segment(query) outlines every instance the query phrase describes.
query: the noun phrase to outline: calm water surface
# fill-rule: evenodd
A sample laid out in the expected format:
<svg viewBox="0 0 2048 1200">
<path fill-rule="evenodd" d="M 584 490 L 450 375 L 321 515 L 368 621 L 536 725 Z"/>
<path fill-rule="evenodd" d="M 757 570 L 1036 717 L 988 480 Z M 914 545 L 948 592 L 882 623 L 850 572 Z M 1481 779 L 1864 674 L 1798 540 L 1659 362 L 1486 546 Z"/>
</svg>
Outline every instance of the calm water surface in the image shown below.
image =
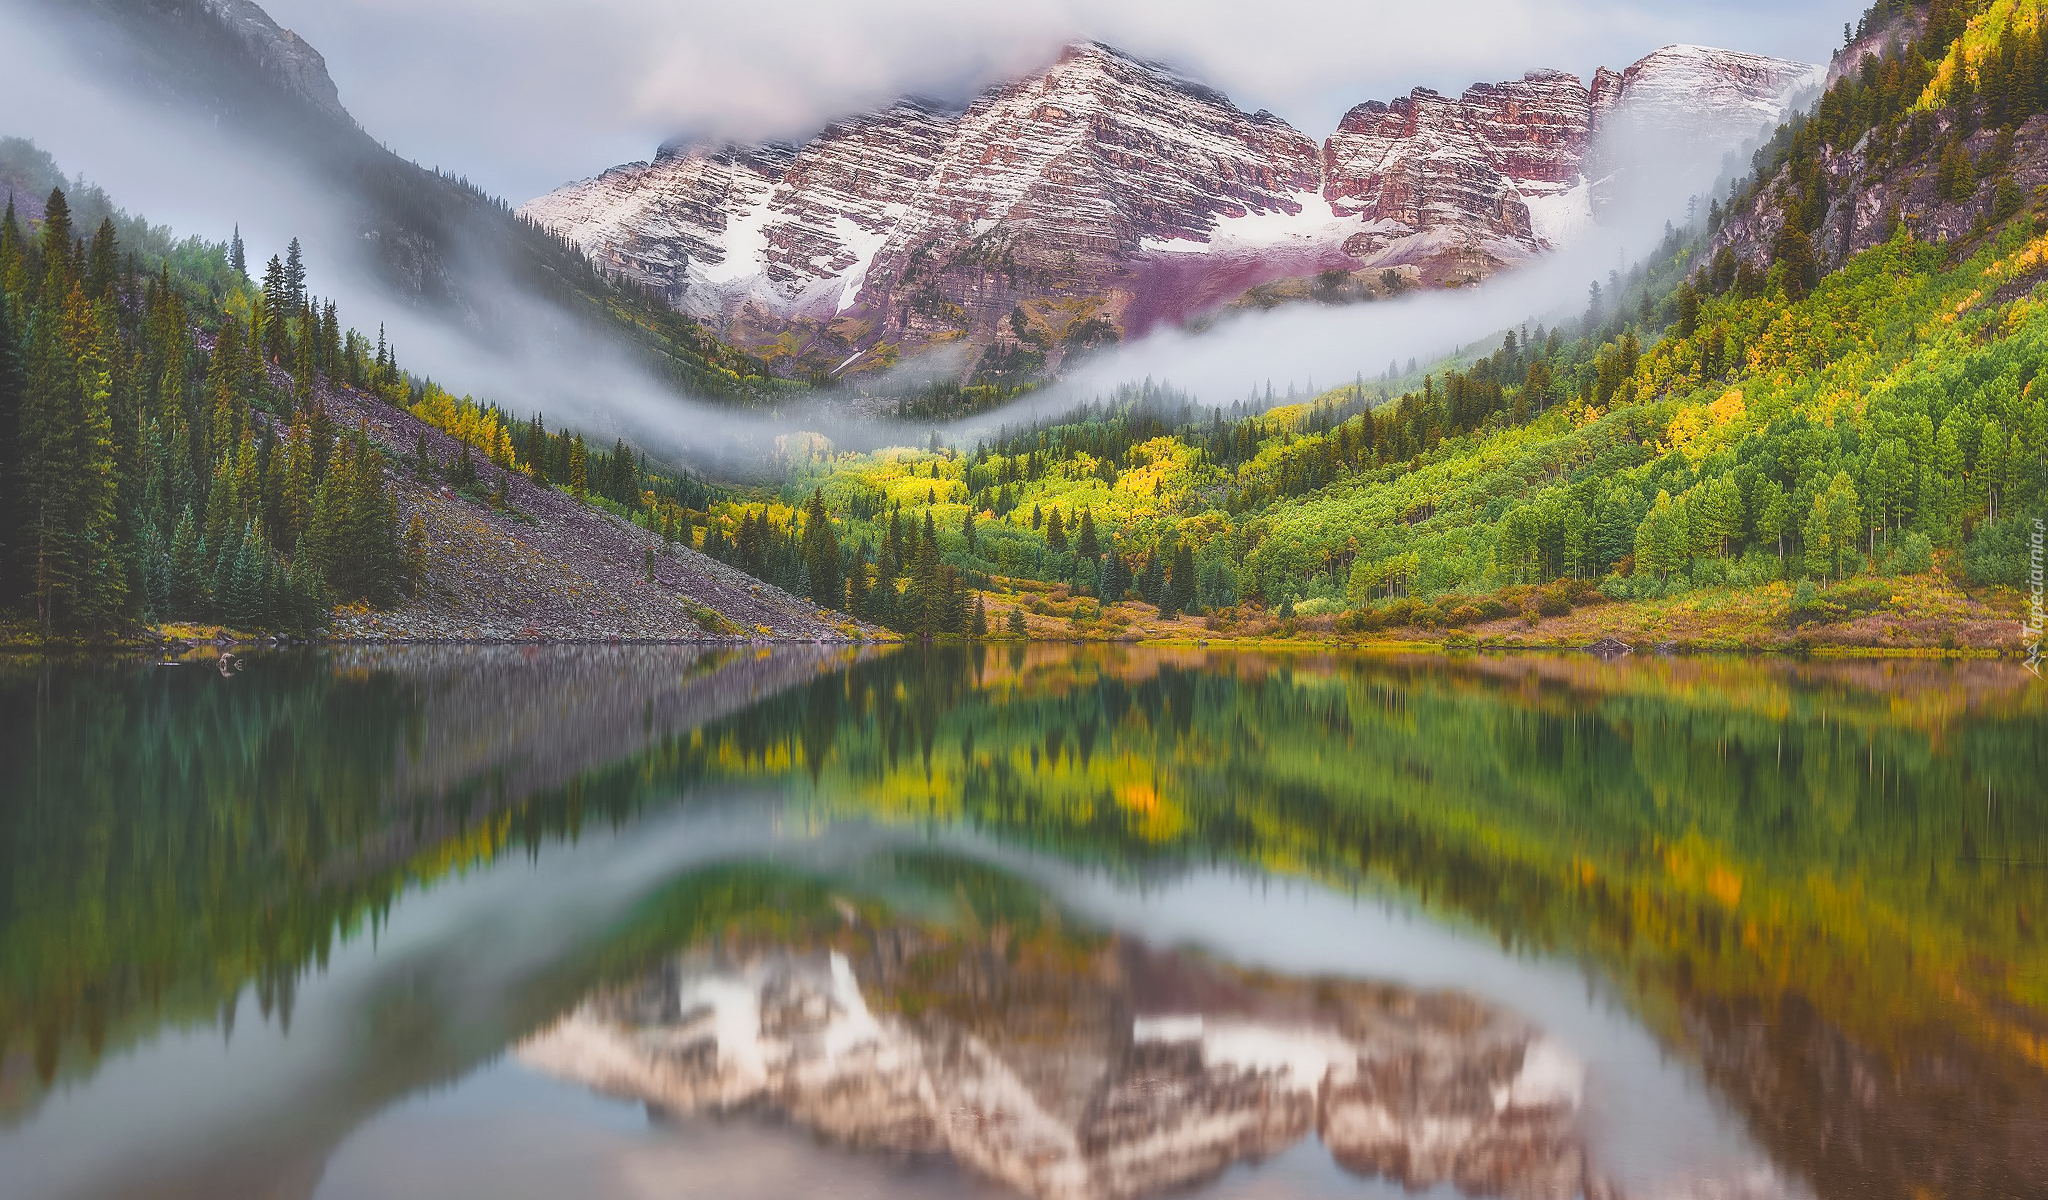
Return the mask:
<svg viewBox="0 0 2048 1200">
<path fill-rule="evenodd" d="M 1035 647 L 898 653 L 545 648 L 282 652 L 232 663 L 0 660 L 0 1194 L 11 1197 L 1133 1197 L 1195 1190 L 1204 1197 L 2042 1197 L 2048 1176 L 2048 690 L 2014 665 L 1331 656 Z"/>
</svg>

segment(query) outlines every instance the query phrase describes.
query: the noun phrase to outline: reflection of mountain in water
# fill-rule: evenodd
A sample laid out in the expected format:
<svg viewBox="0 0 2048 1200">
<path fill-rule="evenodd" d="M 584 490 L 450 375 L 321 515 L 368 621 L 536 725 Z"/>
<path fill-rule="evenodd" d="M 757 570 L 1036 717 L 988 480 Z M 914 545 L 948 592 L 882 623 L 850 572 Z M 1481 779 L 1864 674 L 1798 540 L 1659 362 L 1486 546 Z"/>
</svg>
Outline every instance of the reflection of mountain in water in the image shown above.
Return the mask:
<svg viewBox="0 0 2048 1200">
<path fill-rule="evenodd" d="M 1420 1189 L 1450 1182 L 1469 1194 L 1532 1200 L 1610 1194 L 1590 1165 L 1580 1123 L 1584 1068 L 1570 1052 L 1518 1018 L 1455 993 L 1251 974 L 1113 939 L 1088 944 L 997 929 L 990 937 L 960 945 L 904 924 L 841 935 L 824 946 L 761 945 L 692 951 L 625 987 L 600 993 L 522 1047 L 522 1058 L 544 1070 L 675 1113 L 764 1109 L 856 1148 L 944 1156 L 1036 1197 L 1135 1197 L 1202 1182 L 1240 1161 L 1265 1159 L 1314 1132 L 1343 1167 Z"/>
<path fill-rule="evenodd" d="M 685 742 L 696 729 L 839 670 L 852 655 L 820 646 L 735 654 L 698 647 L 345 647 L 317 654 L 250 655 L 235 675 L 114 658 L 84 660 L 53 672 L 34 660 L 0 661 L 0 928 L 0 1048 L 27 1051 L 26 1070 L 0 1059 L 0 1119 L 36 1106 L 61 1069 L 92 1072 L 104 1050 L 170 1021 L 216 1017 L 229 1032 L 239 990 L 253 981 L 262 1015 L 289 1026 L 298 981 L 409 885 L 494 856 L 508 844 L 571 836 L 586 822 L 624 820 L 650 798 L 669 804 L 674 789 L 645 784 L 648 756 Z"/>
</svg>

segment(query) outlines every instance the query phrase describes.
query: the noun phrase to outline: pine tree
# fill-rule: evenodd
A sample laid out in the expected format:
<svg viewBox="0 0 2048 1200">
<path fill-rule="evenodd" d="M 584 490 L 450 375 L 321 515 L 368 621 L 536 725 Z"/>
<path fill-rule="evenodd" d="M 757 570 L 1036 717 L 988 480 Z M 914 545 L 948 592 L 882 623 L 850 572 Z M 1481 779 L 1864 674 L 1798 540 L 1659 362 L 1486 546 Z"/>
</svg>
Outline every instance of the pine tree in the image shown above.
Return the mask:
<svg viewBox="0 0 2048 1200">
<path fill-rule="evenodd" d="M 279 257 L 273 254 L 266 266 L 262 290 L 263 302 L 261 310 L 263 336 L 261 342 L 265 356 L 275 361 L 283 358 L 288 348 L 288 326 L 295 309 L 291 302 L 289 285 L 285 268 Z"/>
<path fill-rule="evenodd" d="M 405 547 L 407 591 L 414 596 L 420 595 L 425 590 L 429 559 L 427 528 L 423 514 L 415 511 L 408 524 Z"/>
<path fill-rule="evenodd" d="M 570 442 L 567 474 L 572 492 L 579 501 L 587 498 L 587 457 L 583 439 L 579 435 L 572 438 Z"/>
<path fill-rule="evenodd" d="M 1079 531 L 1075 544 L 1077 553 L 1086 558 L 1093 559 L 1100 555 L 1101 549 L 1096 528 L 1092 518 L 1092 510 L 1083 509 Z"/>
<path fill-rule="evenodd" d="M 1132 581 L 1127 563 L 1120 554 L 1112 549 L 1104 560 L 1101 570 L 1098 591 L 1099 598 L 1106 603 L 1114 603 L 1122 601 L 1128 593 Z"/>
<path fill-rule="evenodd" d="M 68 269 L 68 255 L 53 260 L 46 275 L 44 296 L 32 316 L 28 374 L 20 415 L 21 477 L 25 513 L 24 566 L 35 595 L 38 624 L 46 631 L 104 631 L 116 621 L 126 600 L 127 580 L 117 535 L 115 450 L 109 405 L 113 388 L 108 332 Z"/>
<path fill-rule="evenodd" d="M 294 314 L 305 308 L 308 302 L 306 285 L 307 275 L 299 239 L 295 235 L 289 243 L 283 270 L 283 281 L 285 288 L 285 298 L 290 311 Z"/>
<path fill-rule="evenodd" d="M 203 554 L 197 524 L 190 504 L 183 508 L 172 537 L 170 553 L 170 607 L 173 613 L 188 615 L 196 614 L 206 606 L 205 581 L 202 565 Z"/>
<path fill-rule="evenodd" d="M 1068 541 L 1060 512 L 1056 506 L 1047 518 L 1045 527 L 1047 545 L 1052 550 L 1062 552 L 1068 548 Z"/>
<path fill-rule="evenodd" d="M 110 216 L 103 219 L 90 244 L 87 256 L 84 282 L 85 296 L 90 302 L 113 296 L 119 265 L 119 257 L 116 233 Z"/>
<path fill-rule="evenodd" d="M 248 276 L 246 255 L 244 243 L 239 232 L 238 222 L 234 228 L 230 252 L 230 265 L 237 279 L 246 280 Z"/>
<path fill-rule="evenodd" d="M 1020 638 L 1028 638 L 1028 629 L 1020 607 L 1012 607 L 1007 618 L 1007 630 L 1010 635 Z"/>
<path fill-rule="evenodd" d="M 528 425 L 523 450 L 525 469 L 534 482 L 543 486 L 549 483 L 547 468 L 548 440 L 542 416 L 536 412 Z"/>
<path fill-rule="evenodd" d="M 1196 573 L 1191 546 L 1183 542 L 1178 547 L 1174 555 L 1168 587 L 1168 598 L 1165 608 L 1173 613 L 1192 612 L 1196 606 Z"/>
<path fill-rule="evenodd" d="M 59 277 L 67 286 L 73 273 L 72 254 L 72 231 L 70 211 L 67 199 L 61 188 L 53 188 L 46 199 L 41 236 L 41 254 L 46 277 Z M 42 297 L 45 303 L 58 299 L 46 291 Z"/>
<path fill-rule="evenodd" d="M 836 608 L 842 603 L 845 592 L 845 575 L 838 541 L 822 498 L 822 490 L 815 490 L 806 510 L 803 552 L 810 598 L 824 608 Z"/>
<path fill-rule="evenodd" d="M 977 591 L 975 597 L 971 626 L 969 632 L 972 637 L 978 640 L 986 639 L 989 633 L 984 597 Z"/>
<path fill-rule="evenodd" d="M 27 521 L 18 484 L 20 433 L 25 379 L 10 302 L 5 294 L 0 294 L 0 607 L 10 607 L 22 598 L 22 585 L 28 573 L 14 569 Z M 19 263 L 19 233 L 10 197 L 4 222 L 0 222 L 0 285 L 5 285 L 7 273 Z"/>
<path fill-rule="evenodd" d="M 871 610 L 871 595 L 868 577 L 869 555 L 867 544 L 863 542 L 857 549 L 847 571 L 845 611 L 864 620 L 876 620 Z"/>
</svg>

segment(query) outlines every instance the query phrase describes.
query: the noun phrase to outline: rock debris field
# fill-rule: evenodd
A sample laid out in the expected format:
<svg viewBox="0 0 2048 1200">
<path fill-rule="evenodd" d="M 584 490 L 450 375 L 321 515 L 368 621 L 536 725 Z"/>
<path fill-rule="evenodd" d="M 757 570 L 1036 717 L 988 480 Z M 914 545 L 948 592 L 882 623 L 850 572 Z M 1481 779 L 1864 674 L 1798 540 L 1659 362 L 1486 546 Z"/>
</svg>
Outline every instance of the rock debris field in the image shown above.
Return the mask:
<svg viewBox="0 0 2048 1200">
<path fill-rule="evenodd" d="M 356 641 L 766 641 L 838 642 L 878 633 L 682 546 L 663 553 L 656 541 L 655 580 L 648 583 L 645 562 L 649 533 L 623 519 L 477 458 L 477 469 L 485 489 L 495 491 L 501 476 L 509 476 L 510 511 L 475 502 L 434 481 L 421 482 L 405 468 L 421 434 L 443 471 L 459 452 L 458 441 L 400 409 L 350 389 L 322 389 L 321 396 L 338 425 L 352 430 L 367 423 L 372 438 L 404 456 L 391 474 L 403 528 L 417 512 L 425 517 L 429 557 L 425 586 L 393 611 L 337 611 L 329 629 L 332 639 Z"/>
</svg>

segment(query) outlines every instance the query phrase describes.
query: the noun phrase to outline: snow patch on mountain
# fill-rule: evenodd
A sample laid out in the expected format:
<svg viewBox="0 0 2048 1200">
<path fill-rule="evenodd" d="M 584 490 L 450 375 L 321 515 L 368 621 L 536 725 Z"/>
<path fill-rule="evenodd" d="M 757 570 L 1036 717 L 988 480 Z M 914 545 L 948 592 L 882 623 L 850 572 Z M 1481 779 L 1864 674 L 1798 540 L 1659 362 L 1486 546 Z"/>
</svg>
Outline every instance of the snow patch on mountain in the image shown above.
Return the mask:
<svg viewBox="0 0 2048 1200">
<path fill-rule="evenodd" d="M 1402 268 L 1423 284 L 1465 283 L 1581 240 L 1622 192 L 1666 177 L 1640 147 L 1716 162 L 1822 78 L 1822 67 L 1709 48 L 1666 46 L 1620 72 L 1601 69 L 1589 85 L 1564 72 L 1540 71 L 1448 96 L 1429 89 L 1355 107 L 1320 145 L 1269 113 L 1245 113 L 1212 89 L 1098 43 L 1076 43 L 1042 72 L 992 88 L 963 110 L 914 99 L 835 123 L 800 146 L 666 148 L 653 163 L 629 164 L 531 201 L 519 211 L 747 345 L 781 344 L 797 328 L 815 367 L 854 361 L 886 340 L 901 351 L 964 334 L 974 346 L 1012 337 L 1020 309 L 1039 304 L 1094 306 L 1092 319 L 1126 336 L 1227 303 L 1259 284 L 1328 272 Z"/>
<path fill-rule="evenodd" d="M 1572 186 L 1566 189 L 1545 194 L 1523 194 L 1523 203 L 1527 208 L 1533 235 L 1548 248 L 1559 249 L 1575 244 L 1592 229 L 1595 221 L 1592 205 L 1592 185 L 1582 177 Z"/>
</svg>

